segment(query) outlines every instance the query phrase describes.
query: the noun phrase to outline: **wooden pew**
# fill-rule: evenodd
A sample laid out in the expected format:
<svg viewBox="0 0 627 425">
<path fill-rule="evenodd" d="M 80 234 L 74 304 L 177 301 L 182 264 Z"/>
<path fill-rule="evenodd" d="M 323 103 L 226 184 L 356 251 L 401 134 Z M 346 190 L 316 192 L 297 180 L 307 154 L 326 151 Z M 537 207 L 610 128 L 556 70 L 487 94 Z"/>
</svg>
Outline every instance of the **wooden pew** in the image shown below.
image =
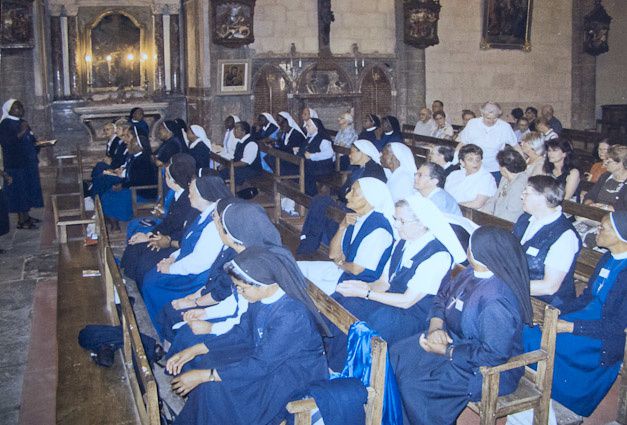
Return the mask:
<svg viewBox="0 0 627 425">
<path fill-rule="evenodd" d="M 568 140 L 570 140 L 574 148 L 588 154 L 593 154 L 600 140 L 606 137 L 602 134 L 594 131 L 590 131 L 571 129 L 563 128 L 560 136 Z"/>
<path fill-rule="evenodd" d="M 157 185 L 147 185 L 130 187 L 131 193 L 132 206 L 133 216 L 137 217 L 140 216 L 140 211 L 152 210 L 158 205 L 163 206 L 164 195 L 163 190 L 163 183 L 164 167 L 158 167 L 157 174 Z M 145 190 L 153 190 L 157 189 L 157 198 L 155 202 L 138 202 L 138 191 Z"/>
<path fill-rule="evenodd" d="M 371 339 L 371 368 L 367 402 L 365 406 L 366 418 L 365 425 L 380 425 L 382 420 L 387 350 L 387 343 L 380 337 L 376 336 Z M 324 293 L 315 285 L 309 281 L 307 290 L 318 310 L 344 333 L 348 334 L 351 325 L 359 320 L 336 301 Z M 295 425 L 311 425 L 311 411 L 317 407 L 314 398 L 307 398 L 302 400 L 293 401 L 287 404 L 287 411 L 295 415 Z"/>
<path fill-rule="evenodd" d="M 259 151 L 266 153 L 274 158 L 274 162 L 273 173 L 262 170 L 261 178 L 255 178 L 255 184 L 260 183 L 259 186 L 272 196 L 274 193 L 274 181 L 293 181 L 300 192 L 304 194 L 305 188 L 305 158 L 285 152 L 269 146 L 263 142 L 258 142 Z M 282 161 L 292 164 L 298 167 L 298 174 L 292 175 L 281 175 L 281 165 Z"/>
<path fill-rule="evenodd" d="M 217 171 L 217 166 L 218 164 L 229 170 L 229 178 L 225 181 L 229 184 L 229 188 L 234 195 L 236 191 L 235 186 L 235 171 L 234 162 L 223 157 L 214 152 L 210 152 L 210 162 L 216 166 L 215 170 Z"/>
</svg>

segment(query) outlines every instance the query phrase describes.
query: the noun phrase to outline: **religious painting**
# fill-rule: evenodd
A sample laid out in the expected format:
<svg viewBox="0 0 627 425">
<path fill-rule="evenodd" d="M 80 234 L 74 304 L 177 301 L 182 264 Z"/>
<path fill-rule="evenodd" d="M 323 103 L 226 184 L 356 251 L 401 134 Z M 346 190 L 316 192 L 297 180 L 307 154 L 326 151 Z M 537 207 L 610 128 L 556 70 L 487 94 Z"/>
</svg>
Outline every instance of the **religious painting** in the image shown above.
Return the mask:
<svg viewBox="0 0 627 425">
<path fill-rule="evenodd" d="M 7 0 L 0 0 L 0 48 L 34 48 L 33 23 L 33 5 L 31 1 Z"/>
<path fill-rule="evenodd" d="M 244 60 L 219 60 L 218 62 L 219 94 L 237 94 L 237 95 L 250 93 L 251 76 L 250 75 L 250 61 Z"/>
<path fill-rule="evenodd" d="M 483 26 L 481 46 L 482 49 L 496 48 L 499 49 L 520 49 L 524 51 L 531 51 L 530 37 L 532 14 L 532 4 L 533 0 L 483 0 Z"/>
<path fill-rule="evenodd" d="M 254 42 L 254 37 L 253 24 L 255 0 L 240 0 L 236 1 L 224 0 L 214 0 L 212 9 L 213 17 L 213 39 L 214 43 L 234 48 L 240 47 Z"/>
<path fill-rule="evenodd" d="M 404 39 L 405 43 L 421 49 L 431 46 L 439 44 L 439 38 L 437 33 L 438 27 L 437 25 L 441 8 L 439 0 L 408 0 L 404 2 Z"/>
<path fill-rule="evenodd" d="M 329 95 L 337 95 L 344 94 L 350 91 L 350 84 L 347 79 L 346 76 L 337 69 L 319 69 L 315 67 L 307 71 L 301 78 L 299 90 L 300 94 L 307 94 L 316 95 L 320 94 Z"/>
<path fill-rule="evenodd" d="M 600 55 L 609 51 L 609 47 L 608 42 L 610 26 L 612 19 L 607 13 L 605 9 L 599 1 L 591 12 L 584 17 L 584 51 L 594 56 Z"/>
</svg>

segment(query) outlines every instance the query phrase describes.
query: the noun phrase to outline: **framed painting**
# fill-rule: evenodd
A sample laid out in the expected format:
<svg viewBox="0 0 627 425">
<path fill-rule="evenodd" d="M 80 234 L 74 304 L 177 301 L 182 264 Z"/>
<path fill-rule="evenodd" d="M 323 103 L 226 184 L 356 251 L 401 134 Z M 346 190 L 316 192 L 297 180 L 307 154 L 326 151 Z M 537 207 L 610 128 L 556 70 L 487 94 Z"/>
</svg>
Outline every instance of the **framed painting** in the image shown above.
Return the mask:
<svg viewBox="0 0 627 425">
<path fill-rule="evenodd" d="M 227 95 L 231 94 L 234 95 L 249 94 L 250 92 L 251 78 L 251 62 L 248 60 L 218 60 L 218 79 L 219 94 Z"/>
<path fill-rule="evenodd" d="M 212 9 L 213 27 L 213 39 L 214 43 L 234 48 L 240 47 L 254 42 L 254 37 L 253 24 L 255 0 L 214 0 Z"/>
<path fill-rule="evenodd" d="M 519 49 L 525 51 L 531 51 L 531 46 L 530 39 L 532 15 L 532 7 L 533 0 L 483 0 L 483 19 L 481 49 L 488 49 L 492 48 L 503 49 Z"/>
<path fill-rule="evenodd" d="M 438 23 L 441 6 L 438 0 L 409 0 L 404 2 L 404 39 L 405 43 L 421 49 L 439 44 L 438 31 Z"/>
<path fill-rule="evenodd" d="M 0 0 L 0 48 L 34 48 L 33 22 L 33 3 L 28 0 Z"/>
</svg>

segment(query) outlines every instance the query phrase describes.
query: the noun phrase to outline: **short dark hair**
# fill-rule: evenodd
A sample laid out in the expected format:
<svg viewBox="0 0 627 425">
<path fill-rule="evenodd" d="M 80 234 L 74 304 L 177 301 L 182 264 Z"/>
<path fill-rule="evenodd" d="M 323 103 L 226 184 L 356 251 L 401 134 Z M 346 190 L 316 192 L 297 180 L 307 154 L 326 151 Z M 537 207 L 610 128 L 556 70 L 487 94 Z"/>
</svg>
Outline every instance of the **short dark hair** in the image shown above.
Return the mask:
<svg viewBox="0 0 627 425">
<path fill-rule="evenodd" d="M 551 176 L 543 175 L 537 175 L 535 176 L 529 177 L 527 185 L 532 187 L 537 192 L 543 195 L 550 207 L 558 207 L 563 201 L 565 192 L 564 190 L 564 186 L 559 183 L 556 179 Z"/>
<path fill-rule="evenodd" d="M 463 109 L 461 115 L 463 118 L 466 115 L 470 115 L 474 118 L 476 118 L 476 114 L 471 110 L 467 109 Z"/>
<path fill-rule="evenodd" d="M 235 124 L 234 128 L 238 128 L 243 131 L 244 131 L 245 134 L 249 134 L 250 132 L 250 125 L 245 121 L 240 121 Z"/>
<path fill-rule="evenodd" d="M 435 111 L 437 112 L 433 113 L 433 118 L 435 118 L 440 115 L 444 118 L 446 118 L 446 113 L 445 115 L 444 111 Z"/>
<path fill-rule="evenodd" d="M 506 148 L 498 152 L 496 158 L 500 166 L 505 168 L 510 172 L 516 174 L 525 171 L 527 166 L 526 162 L 523 156 L 517 151 L 508 145 Z"/>
<path fill-rule="evenodd" d="M 525 109 L 525 112 L 531 111 L 537 116 L 538 114 L 538 110 L 534 107 L 530 106 Z"/>
<path fill-rule="evenodd" d="M 455 153 L 454 149 L 450 146 L 444 145 L 437 147 L 437 152 L 442 155 L 446 163 L 447 162 L 452 162 L 454 158 L 454 153 Z"/>
<path fill-rule="evenodd" d="M 438 180 L 437 186 L 443 189 L 446 178 L 445 170 L 439 165 L 432 162 L 426 162 L 421 165 L 428 168 L 429 172 L 429 178 Z"/>
<path fill-rule="evenodd" d="M 524 112 L 521 108 L 517 107 L 517 108 L 512 109 L 510 113 L 516 120 L 520 119 L 524 114 Z"/>
<path fill-rule="evenodd" d="M 438 103 L 443 107 L 444 107 L 444 103 L 440 100 L 435 100 L 431 103 L 433 104 L 434 103 Z"/>
<path fill-rule="evenodd" d="M 466 144 L 464 145 L 463 145 L 459 152 L 459 161 L 464 160 L 465 157 L 470 154 L 476 154 L 480 156 L 483 160 L 483 152 L 482 148 L 474 144 Z"/>
</svg>

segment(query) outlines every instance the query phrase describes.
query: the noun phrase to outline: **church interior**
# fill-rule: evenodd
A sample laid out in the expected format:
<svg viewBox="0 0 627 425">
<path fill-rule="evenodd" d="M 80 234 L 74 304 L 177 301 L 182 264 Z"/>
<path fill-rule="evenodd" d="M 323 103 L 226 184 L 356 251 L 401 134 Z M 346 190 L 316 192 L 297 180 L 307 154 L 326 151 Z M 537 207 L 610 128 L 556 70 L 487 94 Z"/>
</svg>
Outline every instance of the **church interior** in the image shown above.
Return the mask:
<svg viewBox="0 0 627 425">
<path fill-rule="evenodd" d="M 627 1 L 611 0 L 0 0 L 0 143 L 2 147 L 0 214 L 8 217 L 0 227 L 0 333 L 5 351 L 0 362 L 1 424 L 299 424 L 559 424 L 627 424 L 626 305 L 611 298 L 627 296 L 627 92 Z M 499 361 L 462 364 L 462 355 L 481 362 L 481 354 L 468 354 L 460 332 L 432 328 L 453 309 L 470 311 L 471 300 L 458 293 L 439 318 L 433 316 L 447 279 L 453 284 L 481 269 L 507 282 L 490 264 L 510 251 L 503 229 L 517 237 L 514 251 L 525 257 L 526 301 L 509 299 L 505 309 L 525 312 L 510 328 L 537 329 L 537 345 L 529 349 L 527 329 L 507 338 L 518 338 Z M 351 350 L 367 350 L 366 370 L 328 366 L 317 378 L 328 380 L 328 368 L 358 384 L 357 416 L 332 411 L 355 402 L 286 388 L 306 385 L 316 367 L 290 364 L 305 354 L 271 346 L 274 370 L 257 351 L 282 326 L 260 324 L 267 313 L 261 306 L 283 305 L 273 291 L 290 296 L 307 315 L 306 330 L 330 327 Z M 404 304 L 423 268 L 402 249 L 410 223 L 418 221 L 451 258 L 433 291 Z M 477 389 L 455 397 L 427 392 L 428 381 L 407 365 L 405 337 L 416 336 L 413 347 L 443 359 Z M 386 320 L 400 327 L 427 298 L 430 303 L 414 332 L 374 330 L 358 349 L 350 345 L 361 324 L 382 320 L 342 300 L 357 300 L 386 306 Z M 557 243 L 567 258 L 563 235 L 570 231 L 575 247 L 558 283 L 571 279 L 572 306 L 537 288 L 548 281 Z M 361 233 L 381 203 L 381 186 L 386 194 L 378 243 L 391 238 L 370 268 L 356 242 L 376 245 Z M 594 363 L 595 378 L 579 376 L 559 349 L 584 337 L 597 351 L 576 354 Z M 545 236 L 546 248 L 530 246 L 529 229 L 556 211 L 565 233 Z M 492 228 L 503 248 L 481 262 L 472 247 L 482 228 Z M 429 201 L 418 182 L 423 173 L 453 200 L 453 213 Z M 251 321 L 252 344 L 217 355 L 223 340 Z M 302 264 L 326 262 L 338 270 L 328 293 Z M 478 157 L 488 183 L 464 181 L 456 188 L 450 178 L 471 168 L 470 157 Z M 442 219 L 457 237 L 464 261 L 459 260 L 438 230 Z M 582 336 L 593 303 L 601 337 Z M 184 222 L 171 212 L 183 196 L 194 215 Z M 234 297 L 236 318 L 211 311 Z M 394 280 L 411 264 L 416 275 L 394 290 Z M 269 282 L 249 271 L 266 267 L 264 260 L 274 265 Z M 508 394 L 503 394 L 511 369 L 521 371 Z M 561 395 L 578 386 L 588 386 L 593 395 Z M 502 124 L 513 141 L 497 141 L 495 128 Z M 192 174 L 182 165 L 174 160 L 180 154 L 192 159 Z M 236 228 L 226 218 L 237 207 L 243 211 Z M 225 295 L 203 289 L 228 280 Z M 314 344 L 301 332 L 293 331 L 294 344 Z M 287 147 L 293 133 L 302 133 L 302 147 Z M 538 278 L 531 264 L 539 256 L 546 258 Z M 178 276 L 176 297 L 163 276 Z M 402 177 L 398 170 L 409 173 L 409 187 L 399 194 Z M 587 295 L 596 300 L 580 311 L 573 308 Z M 548 205 L 541 208 L 528 201 L 530 191 Z M 318 239 L 313 250 L 302 250 L 313 233 Z M 88 337 L 107 340 L 87 349 Z M 456 414 L 420 413 L 430 407 Z M 261 250 L 245 239 L 264 239 Z M 88 325 L 109 325 L 107 334 Z M 111 141 L 124 150 L 117 159 Z M 429 346 L 438 331 L 447 336 Z M 353 140 L 340 142 L 350 127 Z M 388 290 L 376 287 L 384 275 Z M 198 345 L 205 349 L 183 360 Z M 431 280 L 435 264 L 422 276 Z M 501 328 L 495 315 L 489 328 Z M 552 205 L 548 191 L 561 198 Z M 242 314 L 239 296 L 248 300 Z M 479 339 L 497 332 L 481 330 Z M 483 130 L 471 133 L 474 121 Z M 515 172 L 518 156 L 524 165 Z"/>
</svg>

